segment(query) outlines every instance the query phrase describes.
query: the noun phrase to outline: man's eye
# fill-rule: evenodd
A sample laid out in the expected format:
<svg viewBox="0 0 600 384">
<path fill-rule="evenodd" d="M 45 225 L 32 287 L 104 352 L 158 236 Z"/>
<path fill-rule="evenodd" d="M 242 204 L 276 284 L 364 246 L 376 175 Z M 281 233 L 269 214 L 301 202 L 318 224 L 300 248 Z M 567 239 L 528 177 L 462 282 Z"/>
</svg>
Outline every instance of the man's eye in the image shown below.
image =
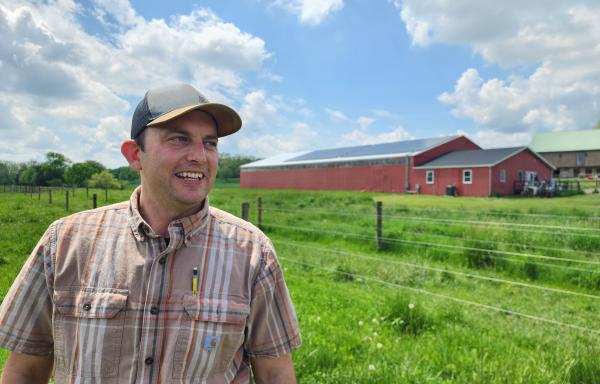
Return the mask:
<svg viewBox="0 0 600 384">
<path fill-rule="evenodd" d="M 181 142 L 181 143 L 189 141 L 187 140 L 189 139 L 185 136 L 177 136 L 173 137 L 169 140 L 176 142 Z"/>
<path fill-rule="evenodd" d="M 217 142 L 215 141 L 205 141 L 204 143 L 205 147 L 210 148 L 216 148 L 217 146 Z"/>
</svg>

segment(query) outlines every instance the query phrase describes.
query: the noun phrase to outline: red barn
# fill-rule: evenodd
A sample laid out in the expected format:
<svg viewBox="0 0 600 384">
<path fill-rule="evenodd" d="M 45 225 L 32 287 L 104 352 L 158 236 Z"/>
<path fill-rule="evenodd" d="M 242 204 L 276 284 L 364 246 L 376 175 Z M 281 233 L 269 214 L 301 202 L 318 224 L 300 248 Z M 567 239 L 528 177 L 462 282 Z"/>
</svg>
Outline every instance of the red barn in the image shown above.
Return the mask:
<svg viewBox="0 0 600 384">
<path fill-rule="evenodd" d="M 247 164 L 241 167 L 240 187 L 246 188 L 324 190 L 351 190 L 393 192 L 415 191 L 416 184 L 414 167 L 454 151 L 480 149 L 480 147 L 464 136 L 445 137 L 424 139 L 312 151 L 303 153 L 281 155 Z"/>
<path fill-rule="evenodd" d="M 454 187 L 457 195 L 472 196 L 510 195 L 520 192 L 525 182 L 532 183 L 536 178 L 540 181 L 551 179 L 555 168 L 542 157 L 526 147 L 484 149 L 451 152 L 426 163 L 414 167 L 415 175 L 415 181 L 419 184 L 421 193 L 430 194 L 445 194 L 448 186 Z"/>
</svg>

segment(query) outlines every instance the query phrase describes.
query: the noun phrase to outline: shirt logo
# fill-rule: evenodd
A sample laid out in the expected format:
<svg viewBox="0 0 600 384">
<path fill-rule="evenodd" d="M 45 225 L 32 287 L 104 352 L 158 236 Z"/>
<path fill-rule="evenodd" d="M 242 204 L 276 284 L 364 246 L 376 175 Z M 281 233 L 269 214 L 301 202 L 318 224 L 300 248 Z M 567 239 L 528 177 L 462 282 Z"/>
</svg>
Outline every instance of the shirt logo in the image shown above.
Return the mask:
<svg viewBox="0 0 600 384">
<path fill-rule="evenodd" d="M 206 336 L 204 347 L 206 351 L 214 352 L 216 350 L 219 343 L 219 336 Z"/>
</svg>

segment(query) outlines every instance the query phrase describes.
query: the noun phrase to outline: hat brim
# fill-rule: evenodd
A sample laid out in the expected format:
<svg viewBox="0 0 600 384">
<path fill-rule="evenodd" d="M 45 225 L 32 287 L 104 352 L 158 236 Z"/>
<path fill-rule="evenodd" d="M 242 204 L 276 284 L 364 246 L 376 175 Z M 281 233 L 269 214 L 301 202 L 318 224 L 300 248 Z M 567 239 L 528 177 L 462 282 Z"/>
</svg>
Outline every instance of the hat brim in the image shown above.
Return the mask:
<svg viewBox="0 0 600 384">
<path fill-rule="evenodd" d="M 193 110 L 200 110 L 209 113 L 215 120 L 217 124 L 217 133 L 218 137 L 230 135 L 238 131 L 242 127 L 242 122 L 240 117 L 235 110 L 225 105 L 216 103 L 205 103 L 192 105 L 179 108 L 159 116 L 146 125 L 149 126 L 155 126 L 169 121 L 187 113 Z"/>
</svg>

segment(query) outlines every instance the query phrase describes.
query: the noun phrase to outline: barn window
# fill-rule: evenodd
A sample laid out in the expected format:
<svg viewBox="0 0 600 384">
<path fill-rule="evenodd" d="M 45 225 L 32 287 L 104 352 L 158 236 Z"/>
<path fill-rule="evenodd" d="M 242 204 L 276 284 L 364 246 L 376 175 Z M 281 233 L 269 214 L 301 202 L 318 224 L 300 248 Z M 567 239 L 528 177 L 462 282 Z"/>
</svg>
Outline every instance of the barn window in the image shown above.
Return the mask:
<svg viewBox="0 0 600 384">
<path fill-rule="evenodd" d="M 501 183 L 505 183 L 506 181 L 506 170 L 504 169 L 500 169 L 499 174 L 499 178 Z"/>
<path fill-rule="evenodd" d="M 463 170 L 463 184 L 472 184 L 472 170 L 468 169 L 469 170 Z"/>
<path fill-rule="evenodd" d="M 519 170 L 518 173 L 517 177 L 518 181 L 523 181 L 523 171 Z"/>
<path fill-rule="evenodd" d="M 432 170 L 428 170 L 430 171 L 426 171 L 426 184 L 434 184 L 434 171 Z"/>
</svg>

